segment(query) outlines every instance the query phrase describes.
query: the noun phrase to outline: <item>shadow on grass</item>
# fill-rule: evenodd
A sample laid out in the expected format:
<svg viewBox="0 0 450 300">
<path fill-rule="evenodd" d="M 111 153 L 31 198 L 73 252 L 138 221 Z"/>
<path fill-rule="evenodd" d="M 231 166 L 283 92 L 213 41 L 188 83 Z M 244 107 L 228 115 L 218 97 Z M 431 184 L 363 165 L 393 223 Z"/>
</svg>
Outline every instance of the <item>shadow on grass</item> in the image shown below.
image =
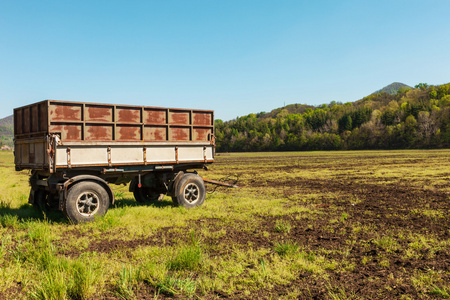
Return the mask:
<svg viewBox="0 0 450 300">
<path fill-rule="evenodd" d="M 0 203 L 0 225 L 4 227 L 12 226 L 17 225 L 21 223 L 26 223 L 32 221 L 39 221 L 46 220 L 57 223 L 69 223 L 68 221 L 60 211 L 42 211 L 29 204 L 24 204 L 17 208 L 11 208 L 8 204 Z"/>
<path fill-rule="evenodd" d="M 143 203 L 139 202 L 138 202 L 132 198 L 124 198 L 120 199 L 116 199 L 114 205 L 109 208 L 112 209 L 128 207 L 149 206 L 159 208 L 169 207 L 169 206 L 173 207 L 175 206 L 173 202 L 169 200 L 164 199 L 160 201 L 151 201 Z"/>
<path fill-rule="evenodd" d="M 35 221 L 41 221 L 46 220 L 53 223 L 70 224 L 70 222 L 61 211 L 55 210 L 41 210 L 27 203 L 22 205 L 18 208 L 11 208 L 10 205 L 0 202 L 0 225 L 4 227 L 8 227 Z M 127 207 L 151 206 L 157 208 L 172 207 L 174 206 L 173 202 L 166 200 L 143 203 L 138 202 L 133 199 L 123 198 L 125 199 L 117 199 L 114 204 L 109 208 L 110 210 L 119 209 Z"/>
</svg>

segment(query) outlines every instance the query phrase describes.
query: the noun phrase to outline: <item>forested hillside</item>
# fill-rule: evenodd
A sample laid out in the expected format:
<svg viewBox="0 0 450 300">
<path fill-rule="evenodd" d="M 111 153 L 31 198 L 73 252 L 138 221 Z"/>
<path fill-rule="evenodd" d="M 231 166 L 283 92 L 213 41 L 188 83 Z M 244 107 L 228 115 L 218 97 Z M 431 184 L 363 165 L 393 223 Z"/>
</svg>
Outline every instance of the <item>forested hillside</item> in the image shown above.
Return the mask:
<svg viewBox="0 0 450 300">
<path fill-rule="evenodd" d="M 277 109 L 269 113 L 250 114 L 227 122 L 216 120 L 216 137 L 217 151 L 265 151 L 288 150 L 328 150 L 435 148 L 450 147 L 450 83 L 438 86 L 432 86 L 422 83 L 413 88 L 401 87 L 396 93 L 378 92 L 355 102 L 345 104 L 333 102 L 316 107 L 296 104 Z"/>
<path fill-rule="evenodd" d="M 11 147 L 13 146 L 13 134 L 14 136 L 13 127 L 13 115 L 0 119 L 0 144 L 3 145 L 7 145 Z"/>
</svg>

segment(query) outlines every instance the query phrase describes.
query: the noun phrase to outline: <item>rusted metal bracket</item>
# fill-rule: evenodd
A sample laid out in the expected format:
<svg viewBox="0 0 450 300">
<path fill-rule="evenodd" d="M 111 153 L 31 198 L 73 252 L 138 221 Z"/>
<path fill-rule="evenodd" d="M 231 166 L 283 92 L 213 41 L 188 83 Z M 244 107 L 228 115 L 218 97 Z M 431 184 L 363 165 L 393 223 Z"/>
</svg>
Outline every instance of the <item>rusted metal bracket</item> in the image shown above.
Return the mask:
<svg viewBox="0 0 450 300">
<path fill-rule="evenodd" d="M 205 146 L 204 145 L 203 150 L 204 162 L 207 163 L 207 159 L 206 152 L 207 147 Z"/>
<path fill-rule="evenodd" d="M 147 165 L 147 148 L 145 145 L 143 148 L 143 155 L 144 165 Z"/>
<path fill-rule="evenodd" d="M 70 169 L 72 167 L 71 164 L 71 149 L 69 146 L 66 151 L 67 151 L 67 160 L 68 168 Z M 56 163 L 55 164 L 56 166 Z"/>
<path fill-rule="evenodd" d="M 107 150 L 108 154 L 108 164 L 111 168 L 112 165 L 111 158 L 111 148 L 112 147 L 108 146 L 108 152 Z"/>
<path fill-rule="evenodd" d="M 53 135 L 48 135 L 46 138 L 48 147 L 47 149 L 48 155 L 49 167 L 50 173 L 56 173 L 56 166 L 57 158 L 56 160 L 57 153 L 56 149 L 58 145 L 62 145 L 60 138 L 57 134 L 51 134 Z M 71 165 L 70 160 L 70 146 L 67 151 L 68 159 L 68 165 L 70 165 Z"/>
<path fill-rule="evenodd" d="M 227 183 L 215 180 L 204 178 L 202 176 L 203 181 L 209 183 L 221 186 L 236 188 L 240 188 L 236 185 Z"/>
</svg>

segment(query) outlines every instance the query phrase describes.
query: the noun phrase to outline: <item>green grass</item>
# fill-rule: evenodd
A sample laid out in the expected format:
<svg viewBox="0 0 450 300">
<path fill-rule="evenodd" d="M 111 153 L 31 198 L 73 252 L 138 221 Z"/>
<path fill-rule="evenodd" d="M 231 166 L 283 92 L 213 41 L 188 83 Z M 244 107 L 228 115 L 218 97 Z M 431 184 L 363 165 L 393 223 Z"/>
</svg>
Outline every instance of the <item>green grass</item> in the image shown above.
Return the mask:
<svg viewBox="0 0 450 300">
<path fill-rule="evenodd" d="M 157 283 L 157 288 L 160 293 L 165 294 L 172 296 L 177 295 L 184 295 L 190 297 L 194 294 L 197 288 L 196 282 L 188 278 L 182 279 L 174 277 L 169 276 L 164 278 L 162 281 Z"/>
<path fill-rule="evenodd" d="M 275 228 L 274 227 L 275 232 L 284 233 L 289 233 L 292 227 L 290 223 L 286 221 L 282 220 L 278 221 L 276 221 Z"/>
<path fill-rule="evenodd" d="M 283 243 L 278 243 L 275 245 L 274 250 L 278 255 L 282 256 L 293 255 L 298 249 L 299 248 L 297 243 L 293 242 L 281 242 Z"/>
<path fill-rule="evenodd" d="M 13 153 L 0 151 L 0 299 L 128 299 L 174 297 L 200 299 L 213 299 L 224 297 L 235 299 L 364 299 L 369 297 L 376 299 L 403 297 L 411 299 L 426 298 L 449 299 L 450 271 L 441 263 L 450 252 L 448 203 L 450 199 L 450 150 L 408 151 L 297 152 L 279 153 L 235 153 L 219 155 L 209 171 L 201 171 L 202 176 L 209 178 L 237 177 L 239 189 L 220 188 L 208 195 L 204 206 L 190 210 L 174 206 L 168 196 L 156 205 L 143 205 L 135 201 L 127 186 L 113 186 L 116 202 L 105 216 L 87 224 L 71 225 L 59 212 L 40 213 L 28 204 L 28 171 L 14 172 Z M 396 190 L 402 191 L 401 197 L 395 195 Z"/>
</svg>

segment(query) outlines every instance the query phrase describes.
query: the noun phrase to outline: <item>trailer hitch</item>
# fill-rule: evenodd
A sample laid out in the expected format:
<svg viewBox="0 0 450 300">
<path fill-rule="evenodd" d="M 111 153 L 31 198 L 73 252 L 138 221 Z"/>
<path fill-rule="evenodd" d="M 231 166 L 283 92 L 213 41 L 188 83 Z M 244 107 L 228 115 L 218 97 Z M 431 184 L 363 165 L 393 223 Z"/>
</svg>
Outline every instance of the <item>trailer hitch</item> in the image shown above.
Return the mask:
<svg viewBox="0 0 450 300">
<path fill-rule="evenodd" d="M 215 185 L 228 187 L 235 188 L 240 188 L 237 185 L 228 183 L 215 180 L 211 179 L 203 178 L 202 176 L 203 181 L 208 183 L 215 184 Z"/>
</svg>

